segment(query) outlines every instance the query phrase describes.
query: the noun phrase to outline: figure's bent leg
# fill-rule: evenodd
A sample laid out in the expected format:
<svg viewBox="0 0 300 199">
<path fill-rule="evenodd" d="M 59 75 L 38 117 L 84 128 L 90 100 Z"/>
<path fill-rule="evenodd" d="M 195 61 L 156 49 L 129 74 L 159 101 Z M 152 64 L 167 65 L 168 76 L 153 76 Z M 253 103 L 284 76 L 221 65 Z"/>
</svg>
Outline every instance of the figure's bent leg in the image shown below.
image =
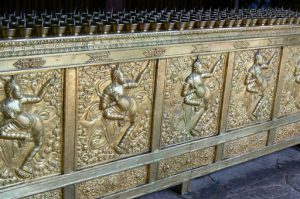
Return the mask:
<svg viewBox="0 0 300 199">
<path fill-rule="evenodd" d="M 196 132 L 200 133 L 200 132 L 203 128 L 203 126 L 201 126 L 201 130 L 200 131 L 196 129 L 195 128 L 199 122 L 203 120 L 207 114 L 208 113 L 209 105 L 211 99 L 211 95 L 209 90 L 207 90 L 206 93 L 206 95 L 203 100 L 203 104 L 202 106 L 204 110 L 203 111 L 201 115 L 200 115 L 198 120 L 193 124 L 193 128 L 190 132 L 191 135 L 193 136 L 197 136 Z"/>
<path fill-rule="evenodd" d="M 254 120 L 257 119 L 257 113 L 256 113 L 262 102 L 264 96 L 262 95 L 258 97 L 260 98 L 259 99 L 257 103 L 252 112 L 252 116 L 251 114 L 252 117 L 250 117 Z"/>
<path fill-rule="evenodd" d="M 42 137 L 40 137 L 40 139 L 35 141 L 34 144 L 35 144 L 33 148 L 32 148 L 30 152 L 29 151 L 21 166 L 15 170 L 18 175 L 23 178 L 27 178 L 31 176 L 32 172 L 32 171 L 28 166 L 28 164 L 33 158 L 41 148 L 42 146 Z"/>
<path fill-rule="evenodd" d="M 126 116 L 126 115 L 118 113 L 119 112 L 116 112 L 117 107 L 113 106 L 113 107 L 108 108 L 104 110 L 104 116 L 106 119 L 115 120 L 124 120 Z"/>
<path fill-rule="evenodd" d="M 115 148 L 116 152 L 120 154 L 128 153 L 127 152 L 127 151 L 125 147 L 126 147 L 124 143 L 129 137 L 130 135 L 133 131 L 134 130 L 136 117 L 134 115 L 133 118 L 131 120 L 130 125 L 126 130 L 117 146 Z"/>
<path fill-rule="evenodd" d="M 24 160 L 21 166 L 15 170 L 18 175 L 23 178 L 27 178 L 31 176 L 32 172 L 32 171 L 28 166 L 28 165 L 38 152 L 41 149 L 43 141 L 44 128 L 42 120 L 38 117 L 34 116 L 29 116 L 33 118 L 33 123 L 30 134 L 33 139 L 34 145 L 34 147 L 29 151 Z"/>
<path fill-rule="evenodd" d="M 247 85 L 246 90 L 250 93 L 259 93 L 259 89 L 258 91 L 257 87 L 255 83 L 251 83 Z"/>
<path fill-rule="evenodd" d="M 0 137 L 5 139 L 29 139 L 31 137 L 30 134 L 28 134 L 26 130 L 23 131 L 17 128 L 15 124 L 9 123 L 0 128 Z"/>
<path fill-rule="evenodd" d="M 184 98 L 184 103 L 188 105 L 195 106 L 200 106 L 201 104 L 201 99 L 193 99 L 193 96 L 195 95 L 189 95 Z"/>
</svg>

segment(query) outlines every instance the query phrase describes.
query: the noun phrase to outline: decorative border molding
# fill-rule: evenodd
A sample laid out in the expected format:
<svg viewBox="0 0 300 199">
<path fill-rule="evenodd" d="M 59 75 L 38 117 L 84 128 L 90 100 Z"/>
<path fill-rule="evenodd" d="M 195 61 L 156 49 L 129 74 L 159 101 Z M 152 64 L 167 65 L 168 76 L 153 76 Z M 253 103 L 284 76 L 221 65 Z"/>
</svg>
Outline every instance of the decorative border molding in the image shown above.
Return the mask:
<svg viewBox="0 0 300 199">
<path fill-rule="evenodd" d="M 168 45 L 203 42 L 244 39 L 289 36 L 300 35 L 300 25 L 288 25 L 286 26 L 276 26 L 254 27 L 233 28 L 211 29 L 176 31 L 157 32 L 139 33 L 116 34 L 108 35 L 100 35 L 69 37 L 56 37 L 43 39 L 43 38 L 34 39 L 4 40 L 0 41 L 0 49 L 3 49 L 0 53 L 0 58 L 5 58 L 19 56 L 26 56 L 48 54 L 66 53 L 96 50 L 103 50 L 114 49 L 129 48 L 153 46 L 164 45 Z"/>
</svg>

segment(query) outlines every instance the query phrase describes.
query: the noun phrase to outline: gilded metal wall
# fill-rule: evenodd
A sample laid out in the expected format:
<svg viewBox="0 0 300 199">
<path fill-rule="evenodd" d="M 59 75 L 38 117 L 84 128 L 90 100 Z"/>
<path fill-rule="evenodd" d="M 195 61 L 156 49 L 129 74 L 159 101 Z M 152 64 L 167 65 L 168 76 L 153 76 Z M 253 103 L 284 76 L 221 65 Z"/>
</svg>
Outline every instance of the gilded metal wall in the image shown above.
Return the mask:
<svg viewBox="0 0 300 199">
<path fill-rule="evenodd" d="M 210 30 L 101 36 L 64 37 L 47 39 L 7 40 L 0 41 L 1 72 L 0 80 L 1 116 L 0 153 L 0 198 L 131 198 L 188 181 L 191 179 L 300 143 L 299 131 L 300 113 L 299 97 L 300 81 L 300 27 L 296 26 L 275 27 L 244 28 L 237 30 Z"/>
</svg>

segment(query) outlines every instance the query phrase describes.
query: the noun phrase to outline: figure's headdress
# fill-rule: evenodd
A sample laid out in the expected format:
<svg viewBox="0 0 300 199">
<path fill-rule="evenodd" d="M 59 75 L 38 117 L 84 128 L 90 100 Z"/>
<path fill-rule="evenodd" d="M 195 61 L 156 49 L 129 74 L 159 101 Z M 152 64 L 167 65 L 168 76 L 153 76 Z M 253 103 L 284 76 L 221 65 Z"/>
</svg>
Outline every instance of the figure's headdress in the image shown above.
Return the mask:
<svg viewBox="0 0 300 199">
<path fill-rule="evenodd" d="M 199 68 L 201 68 L 202 70 L 203 66 L 200 60 L 199 55 L 193 65 L 193 71 L 195 71 Z"/>
<path fill-rule="evenodd" d="M 115 68 L 112 70 L 111 77 L 113 81 L 118 81 L 118 77 L 119 79 L 118 74 L 123 72 L 120 66 L 119 65 L 118 63 Z"/>
<path fill-rule="evenodd" d="M 7 94 L 10 94 L 16 87 L 16 83 L 15 78 L 14 76 L 10 76 L 5 79 L 6 83 L 6 89 L 5 89 Z"/>
<path fill-rule="evenodd" d="M 255 55 L 255 60 L 257 61 L 258 60 L 262 60 L 263 58 L 259 50 L 258 50 Z"/>
</svg>

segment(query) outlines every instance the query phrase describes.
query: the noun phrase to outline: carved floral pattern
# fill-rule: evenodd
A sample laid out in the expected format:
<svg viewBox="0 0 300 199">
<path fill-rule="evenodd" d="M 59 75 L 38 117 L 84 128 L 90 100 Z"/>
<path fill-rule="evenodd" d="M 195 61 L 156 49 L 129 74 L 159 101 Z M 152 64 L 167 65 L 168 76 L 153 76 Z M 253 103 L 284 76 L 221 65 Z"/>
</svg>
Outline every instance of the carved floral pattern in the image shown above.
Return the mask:
<svg viewBox="0 0 300 199">
<path fill-rule="evenodd" d="M 268 120 L 270 119 L 273 101 L 279 63 L 280 48 L 272 48 L 270 49 L 264 49 L 259 51 L 263 58 L 263 63 L 265 64 L 270 61 L 268 69 L 264 70 L 261 70 L 262 74 L 268 81 L 266 88 L 263 93 L 263 98 L 260 93 L 252 93 L 248 91 L 246 85 L 246 81 L 249 69 L 254 65 L 255 59 L 255 54 L 258 52 L 254 50 L 248 51 L 240 51 L 235 53 L 235 54 L 232 83 L 232 88 L 230 96 L 230 103 L 229 108 L 227 129 L 231 129 L 244 126 L 250 124 L 257 122 Z M 255 119 L 253 118 L 253 114 L 255 114 Z"/>
<path fill-rule="evenodd" d="M 248 43 L 250 42 L 244 41 L 236 41 L 238 42 L 234 42 L 233 46 L 235 47 L 233 48 L 239 49 L 243 49 L 248 48 L 250 44 Z"/>
<path fill-rule="evenodd" d="M 165 48 L 152 48 L 154 49 L 149 49 L 143 52 L 143 55 L 146 57 L 156 57 L 161 56 L 165 54 L 166 50 Z"/>
<path fill-rule="evenodd" d="M 40 68 L 44 65 L 45 65 L 46 62 L 47 61 L 42 58 L 29 58 L 25 59 L 20 59 L 12 65 L 15 67 L 19 69 L 31 69 Z"/>
<path fill-rule="evenodd" d="M 109 61 L 111 60 L 110 55 L 111 53 L 108 51 L 103 52 L 91 53 L 87 54 L 88 57 L 89 55 L 89 60 L 85 63 L 92 63 L 104 61 Z"/>
<path fill-rule="evenodd" d="M 59 189 L 51 191 L 50 191 L 38 194 L 23 198 L 21 199 L 60 199 L 64 198 L 62 196 L 62 191 Z"/>
<path fill-rule="evenodd" d="M 268 138 L 268 131 L 264 132 L 249 136 L 239 139 L 226 143 L 225 144 L 223 158 L 225 159 L 230 158 L 247 153 L 248 153 L 254 150 L 260 149 L 266 146 Z"/>
<path fill-rule="evenodd" d="M 296 122 L 298 123 L 295 123 L 283 126 L 276 129 L 275 137 L 274 139 L 274 143 L 277 143 L 291 139 L 295 137 L 300 136 L 300 122 Z"/>
<path fill-rule="evenodd" d="M 144 167 L 140 167 L 111 175 L 102 177 L 89 181 L 81 183 L 76 186 L 76 198 L 80 199 L 84 199 L 89 198 L 89 199 L 102 197 L 106 195 L 114 193 L 120 191 L 136 187 L 147 183 L 147 175 L 148 175 L 146 166 L 142 166 Z"/>
<path fill-rule="evenodd" d="M 111 85 L 112 81 L 111 71 L 116 69 L 116 65 L 104 65 L 79 68 L 78 103 L 78 122 L 77 149 L 77 163 L 78 167 L 83 167 L 92 164 L 101 163 L 122 157 L 147 151 L 149 150 L 152 110 L 153 95 L 154 73 L 153 62 L 149 62 L 148 68 L 143 75 L 141 82 L 137 88 L 125 89 L 125 99 L 133 99 L 137 104 L 137 119 L 134 124 L 129 121 L 130 118 L 126 116 L 125 120 L 116 120 L 107 118 L 107 117 L 101 107 L 101 99 L 105 93 L 104 89 Z M 131 63 L 124 63 L 120 64 L 125 80 L 136 80 L 143 68 L 144 62 L 133 62 Z M 131 128 L 129 137 L 122 142 L 123 148 L 126 148 L 127 153 L 122 155 L 115 150 L 122 137 L 123 133 L 127 131 L 129 127 Z M 119 112 L 119 114 L 126 114 L 126 112 Z M 117 106 L 114 110 L 118 111 Z"/>
<path fill-rule="evenodd" d="M 282 84 L 282 89 L 280 95 L 281 95 L 280 100 L 280 107 L 279 116 L 282 116 L 287 115 L 293 113 L 299 112 L 300 104 L 300 85 L 296 81 L 296 71 L 297 67 L 300 68 L 299 64 L 300 56 L 299 51 L 300 53 L 300 46 L 295 46 L 297 47 L 287 47 L 287 57 L 282 65 L 281 70 L 281 78 L 283 79 Z"/>
<path fill-rule="evenodd" d="M 204 110 L 200 108 L 200 110 L 195 112 L 194 107 L 184 103 L 184 98 L 182 95 L 182 90 L 186 79 L 192 72 L 192 67 L 195 62 L 195 57 L 181 57 L 168 59 L 168 63 L 166 71 L 165 93 L 164 102 L 162 128 L 162 138 L 161 142 L 163 146 L 174 144 L 190 140 L 194 138 L 201 138 L 216 135 L 218 130 L 218 119 L 220 110 L 221 96 L 221 91 L 223 84 L 223 80 L 226 56 L 225 54 L 215 54 L 213 55 L 200 56 L 200 59 L 203 65 L 205 71 L 209 71 L 217 63 L 219 63 L 212 74 L 212 77 L 203 80 L 205 85 L 209 90 L 211 94 L 210 100 L 208 103 L 208 109 L 205 116 L 200 122 L 199 119 L 203 113 Z M 193 130 L 193 135 L 191 135 L 191 130 Z"/>
<path fill-rule="evenodd" d="M 183 154 L 179 156 L 173 157 L 159 162 L 159 165 L 158 178 L 161 179 L 186 171 L 190 169 L 192 169 L 210 164 L 214 162 L 215 154 L 215 147 L 210 147 L 208 148 L 202 149 L 187 153 Z"/>
<path fill-rule="evenodd" d="M 32 170 L 32 175 L 28 178 L 32 179 L 60 173 L 61 171 L 61 150 L 62 128 L 62 76 L 60 70 L 52 70 L 54 71 L 18 74 L 14 76 L 25 95 L 37 95 L 44 83 L 55 76 L 55 80 L 54 85 L 49 87 L 44 97 L 41 102 L 32 104 L 24 104 L 23 111 L 30 114 L 34 114 L 40 117 L 42 120 L 44 128 L 44 133 L 42 137 L 42 146 L 34 156 L 27 166 L 29 170 Z M 19 177 L 15 172 L 17 168 L 19 168 L 23 161 L 29 150 L 33 148 L 33 142 L 29 139 L 5 139 L 0 137 L 0 186 L 4 186 L 10 184 L 19 182 L 25 180 Z M 0 81 L 0 101 L 5 100 L 5 82 Z M 2 114 L 0 122 L 4 119 Z M 2 79 L 8 76 L 1 76 Z"/>
</svg>

